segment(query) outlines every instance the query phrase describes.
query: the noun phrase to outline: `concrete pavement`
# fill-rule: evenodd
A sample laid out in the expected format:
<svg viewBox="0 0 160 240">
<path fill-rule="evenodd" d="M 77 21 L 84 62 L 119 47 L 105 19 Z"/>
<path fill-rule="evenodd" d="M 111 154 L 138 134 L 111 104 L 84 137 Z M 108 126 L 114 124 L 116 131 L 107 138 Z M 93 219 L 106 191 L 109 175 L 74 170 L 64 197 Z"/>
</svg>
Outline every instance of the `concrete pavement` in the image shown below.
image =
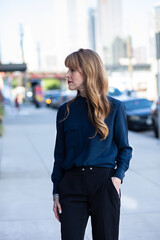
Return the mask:
<svg viewBox="0 0 160 240">
<path fill-rule="evenodd" d="M 55 139 L 55 126 L 56 110 L 45 108 L 36 109 L 32 106 L 25 106 L 19 111 L 10 107 L 6 107 L 6 114 L 4 122 L 5 129 L 3 138 L 0 139 L 1 149 L 0 158 L 0 240 L 32 240 L 36 239 L 43 240 L 56 240 L 60 239 L 60 225 L 53 215 L 52 208 L 52 184 L 50 180 L 50 176 L 52 169 L 53 148 Z M 139 133 L 129 132 L 130 143 L 134 149 L 133 158 L 131 161 L 130 169 L 127 173 L 121 188 L 122 193 L 120 231 L 120 240 L 160 240 L 160 183 L 159 179 L 160 175 L 160 145 L 157 139 L 149 135 Z M 86 231 L 85 240 L 91 240 L 91 229 L 89 220 Z"/>
</svg>

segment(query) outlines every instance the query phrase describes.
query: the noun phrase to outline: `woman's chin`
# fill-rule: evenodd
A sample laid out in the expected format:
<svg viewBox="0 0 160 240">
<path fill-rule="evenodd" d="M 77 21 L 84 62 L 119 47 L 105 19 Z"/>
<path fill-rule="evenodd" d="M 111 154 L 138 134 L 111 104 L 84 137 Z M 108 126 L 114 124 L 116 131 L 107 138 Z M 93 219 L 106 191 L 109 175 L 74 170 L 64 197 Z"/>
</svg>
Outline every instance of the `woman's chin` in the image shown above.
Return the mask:
<svg viewBox="0 0 160 240">
<path fill-rule="evenodd" d="M 75 90 L 77 89 L 73 86 L 69 85 L 69 90 Z"/>
</svg>

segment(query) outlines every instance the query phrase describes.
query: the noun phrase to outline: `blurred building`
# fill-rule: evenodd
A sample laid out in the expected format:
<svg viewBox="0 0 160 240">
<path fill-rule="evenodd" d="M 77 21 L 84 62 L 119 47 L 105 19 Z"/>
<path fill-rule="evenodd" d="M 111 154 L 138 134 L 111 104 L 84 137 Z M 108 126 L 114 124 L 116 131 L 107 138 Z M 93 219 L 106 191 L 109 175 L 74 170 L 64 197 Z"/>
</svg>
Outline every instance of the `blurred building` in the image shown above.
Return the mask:
<svg viewBox="0 0 160 240">
<path fill-rule="evenodd" d="M 54 5 L 53 12 L 54 20 L 53 24 L 54 34 L 54 52 L 53 56 L 55 60 L 54 70 L 56 71 L 60 71 L 64 70 L 64 60 L 66 56 L 70 53 L 79 49 L 80 48 L 85 48 L 89 47 L 88 32 L 88 23 L 87 4 L 86 0 L 64 0 L 58 1 L 54 0 Z"/>
<path fill-rule="evenodd" d="M 147 63 L 147 48 L 144 46 L 139 46 L 141 47 L 134 48 L 133 51 L 133 58 L 135 58 L 137 64 L 143 64 Z"/>
<path fill-rule="evenodd" d="M 115 64 L 115 65 L 120 63 L 120 59 L 125 58 L 127 58 L 127 44 L 125 40 L 119 37 L 117 37 L 113 40 L 112 47 L 112 52 L 113 64 Z"/>
<path fill-rule="evenodd" d="M 36 50 L 36 46 L 35 43 L 31 29 L 29 25 L 26 25 L 24 28 L 24 38 L 23 42 L 24 56 L 24 60 L 28 67 L 29 72 L 30 71 L 34 71 L 38 70 L 38 62 Z"/>
<path fill-rule="evenodd" d="M 152 62 L 153 60 L 156 56 L 156 47 L 155 32 L 156 32 L 155 25 L 155 12 L 153 8 L 148 14 L 148 47 L 147 45 L 148 53 L 147 51 L 148 62 Z"/>
<path fill-rule="evenodd" d="M 155 7 L 155 19 L 156 31 L 160 31 L 160 3 L 158 4 L 156 4 Z"/>
<path fill-rule="evenodd" d="M 44 33 L 43 29 L 37 43 L 34 38 L 34 34 L 28 26 L 24 26 L 24 39 L 23 43 L 24 51 L 24 57 L 28 67 L 28 71 L 53 72 L 60 72 L 65 70 L 64 61 L 65 57 L 70 53 L 79 49 L 80 48 L 90 48 L 88 33 L 88 23 L 87 0 L 60 0 L 62 1 L 53 0 L 53 12 L 50 22 L 44 21 L 46 25 L 46 29 Z"/>
<path fill-rule="evenodd" d="M 122 34 L 122 15 L 121 0 L 98 0 L 98 31 L 99 37 L 97 45 L 98 45 L 98 51 L 101 55 L 105 64 L 113 64 L 114 62 L 113 49 L 112 47 L 113 43 L 117 37 L 121 38 Z"/>
<path fill-rule="evenodd" d="M 94 50 L 95 52 L 96 50 L 96 13 L 95 9 L 91 8 L 90 8 L 88 12 L 89 18 L 89 40 L 90 48 Z"/>
</svg>

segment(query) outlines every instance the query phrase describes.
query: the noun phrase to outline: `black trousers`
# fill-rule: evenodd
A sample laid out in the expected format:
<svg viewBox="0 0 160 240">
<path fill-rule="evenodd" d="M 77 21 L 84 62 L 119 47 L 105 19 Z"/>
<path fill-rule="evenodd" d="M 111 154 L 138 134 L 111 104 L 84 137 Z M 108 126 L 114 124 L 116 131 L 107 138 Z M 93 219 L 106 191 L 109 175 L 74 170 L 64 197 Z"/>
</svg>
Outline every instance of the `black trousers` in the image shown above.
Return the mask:
<svg viewBox="0 0 160 240">
<path fill-rule="evenodd" d="M 83 240 L 88 219 L 89 216 L 91 216 L 92 233 L 93 240 L 118 240 L 119 230 L 120 204 L 120 197 L 117 191 L 112 182 L 111 178 L 114 174 L 115 169 L 111 168 L 87 167 L 83 167 L 79 168 L 74 168 L 67 171 L 61 180 L 59 184 L 59 188 L 60 202 L 62 209 L 62 213 L 60 214 L 61 226 L 61 232 L 62 240 Z"/>
</svg>

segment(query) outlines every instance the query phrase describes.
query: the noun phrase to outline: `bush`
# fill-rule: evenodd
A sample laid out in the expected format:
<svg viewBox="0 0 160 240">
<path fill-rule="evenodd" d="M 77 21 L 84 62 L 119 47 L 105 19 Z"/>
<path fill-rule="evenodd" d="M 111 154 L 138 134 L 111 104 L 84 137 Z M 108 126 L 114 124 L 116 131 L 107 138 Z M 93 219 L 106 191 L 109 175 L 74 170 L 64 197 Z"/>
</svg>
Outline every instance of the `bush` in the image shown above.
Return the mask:
<svg viewBox="0 0 160 240">
<path fill-rule="evenodd" d="M 17 78 L 13 78 L 12 83 L 12 88 L 16 88 L 18 86 L 18 82 Z"/>
<path fill-rule="evenodd" d="M 42 84 L 43 90 L 47 90 L 60 89 L 60 84 L 61 84 L 59 80 L 57 79 L 42 79 Z"/>
<path fill-rule="evenodd" d="M 4 110 L 2 105 L 0 105 L 0 120 L 2 118 L 3 119 L 4 114 Z"/>
<path fill-rule="evenodd" d="M 0 122 L 0 136 L 4 135 L 3 134 L 3 126 L 1 120 Z"/>
</svg>

